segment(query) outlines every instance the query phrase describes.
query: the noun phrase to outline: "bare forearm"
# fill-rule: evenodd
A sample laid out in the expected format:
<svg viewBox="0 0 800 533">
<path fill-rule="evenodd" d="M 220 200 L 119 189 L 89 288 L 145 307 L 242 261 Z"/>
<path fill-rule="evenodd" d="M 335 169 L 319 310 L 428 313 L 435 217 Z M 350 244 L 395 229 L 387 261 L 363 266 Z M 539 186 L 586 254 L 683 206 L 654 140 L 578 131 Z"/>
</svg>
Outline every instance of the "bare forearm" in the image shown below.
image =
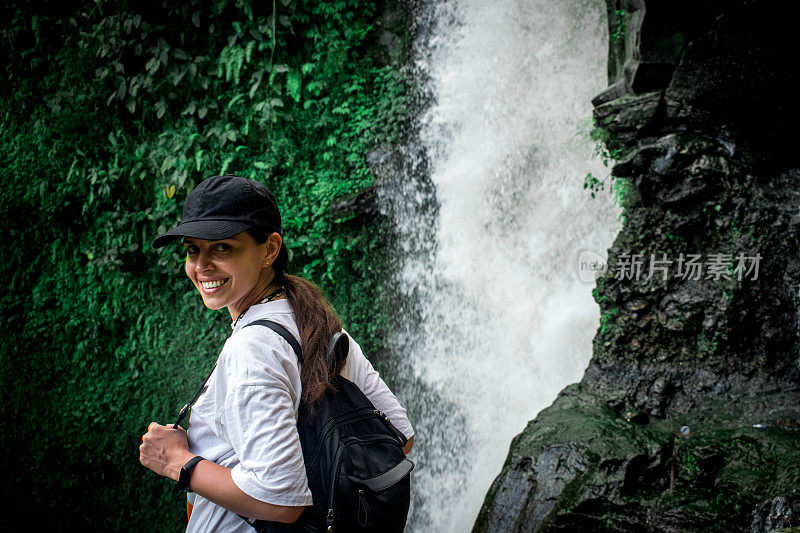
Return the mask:
<svg viewBox="0 0 800 533">
<path fill-rule="evenodd" d="M 265 520 L 290 523 L 296 521 L 306 507 L 284 506 L 276 505 L 261 501 L 250 496 L 244 492 L 233 482 L 230 469 L 207 460 L 203 460 L 198 463 L 192 472 L 189 488 L 194 492 L 215 503 L 231 511 L 244 516 Z"/>
<path fill-rule="evenodd" d="M 201 460 L 194 467 L 191 473 L 189 486 L 190 490 L 219 505 L 240 515 L 265 520 L 290 523 L 296 521 L 305 508 L 304 506 L 285 506 L 275 505 L 255 499 L 244 492 L 233 482 L 230 469 L 207 460 Z M 158 474 L 178 481 L 182 466 L 195 456 L 188 450 L 187 432 L 181 428 L 171 428 L 153 422 L 148 427 L 148 431 L 142 438 L 142 443 L 139 447 L 141 463 Z"/>
</svg>

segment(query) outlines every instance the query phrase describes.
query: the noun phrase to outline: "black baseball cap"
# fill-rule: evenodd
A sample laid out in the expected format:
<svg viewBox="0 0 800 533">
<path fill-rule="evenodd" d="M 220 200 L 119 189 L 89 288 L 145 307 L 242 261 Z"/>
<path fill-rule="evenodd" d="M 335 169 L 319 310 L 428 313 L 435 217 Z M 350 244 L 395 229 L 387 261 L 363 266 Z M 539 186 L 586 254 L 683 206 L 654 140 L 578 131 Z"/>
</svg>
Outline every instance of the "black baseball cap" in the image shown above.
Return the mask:
<svg viewBox="0 0 800 533">
<path fill-rule="evenodd" d="M 231 237 L 255 226 L 270 233 L 281 233 L 281 216 L 273 195 L 265 185 L 257 181 L 232 175 L 210 176 L 189 193 L 184 203 L 181 221 L 176 227 L 156 237 L 152 244 L 152 248 L 159 248 L 180 237 L 189 237 L 207 240 L 219 240 Z"/>
</svg>

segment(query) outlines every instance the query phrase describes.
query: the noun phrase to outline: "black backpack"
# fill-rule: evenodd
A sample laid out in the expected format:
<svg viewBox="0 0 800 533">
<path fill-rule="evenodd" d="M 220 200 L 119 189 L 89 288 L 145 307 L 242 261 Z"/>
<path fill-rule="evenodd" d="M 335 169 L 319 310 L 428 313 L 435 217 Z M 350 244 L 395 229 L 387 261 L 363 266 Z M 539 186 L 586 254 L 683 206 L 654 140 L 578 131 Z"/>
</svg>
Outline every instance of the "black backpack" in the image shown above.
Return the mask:
<svg viewBox="0 0 800 533">
<path fill-rule="evenodd" d="M 414 466 L 406 457 L 402 450 L 408 439 L 391 423 L 386 415 L 377 409 L 354 383 L 337 374 L 333 382 L 337 392 L 327 392 L 319 403 L 312 422 L 304 402 L 300 405 L 297 424 L 309 486 L 313 499 L 313 506 L 307 507 L 296 523 L 288 524 L 244 518 L 259 533 L 299 531 L 310 532 L 371 532 L 390 533 L 404 531 L 410 502 L 410 473 Z M 283 337 L 292 347 L 301 363 L 302 357 L 300 345 L 290 332 L 279 324 L 268 320 L 258 320 L 246 325 L 264 325 Z M 332 337 L 327 358 L 335 357 L 344 362 L 349 350 L 349 338 L 341 332 Z"/>
</svg>

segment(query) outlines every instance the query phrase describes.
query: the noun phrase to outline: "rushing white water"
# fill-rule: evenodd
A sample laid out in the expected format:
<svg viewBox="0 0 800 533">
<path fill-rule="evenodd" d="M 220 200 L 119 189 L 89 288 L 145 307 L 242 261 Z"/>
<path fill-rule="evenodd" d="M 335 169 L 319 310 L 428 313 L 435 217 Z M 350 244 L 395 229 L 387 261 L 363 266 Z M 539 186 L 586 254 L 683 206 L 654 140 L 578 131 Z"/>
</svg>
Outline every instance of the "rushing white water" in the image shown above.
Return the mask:
<svg viewBox="0 0 800 533">
<path fill-rule="evenodd" d="M 578 257 L 584 252 L 603 258 L 618 229 L 617 211 L 607 193 L 592 199 L 582 184 L 588 171 L 599 177 L 608 173 L 593 154 L 594 144 L 578 131 L 591 119 L 591 99 L 606 87 L 607 33 L 604 0 L 461 0 L 426 4 L 419 15 L 420 37 L 415 46 L 416 66 L 432 99 L 421 118 L 417 141 L 425 157 L 412 160 L 404 183 L 388 194 L 400 241 L 402 267 L 398 287 L 408 303 L 393 341 L 393 351 L 400 355 L 400 391 L 418 435 L 411 458 L 418 464 L 413 476 L 414 496 L 407 531 L 469 532 L 491 483 L 501 469 L 513 437 L 568 384 L 579 381 L 591 355 L 591 342 L 598 326 L 600 312 L 591 295 L 594 283 L 580 279 Z"/>
</svg>

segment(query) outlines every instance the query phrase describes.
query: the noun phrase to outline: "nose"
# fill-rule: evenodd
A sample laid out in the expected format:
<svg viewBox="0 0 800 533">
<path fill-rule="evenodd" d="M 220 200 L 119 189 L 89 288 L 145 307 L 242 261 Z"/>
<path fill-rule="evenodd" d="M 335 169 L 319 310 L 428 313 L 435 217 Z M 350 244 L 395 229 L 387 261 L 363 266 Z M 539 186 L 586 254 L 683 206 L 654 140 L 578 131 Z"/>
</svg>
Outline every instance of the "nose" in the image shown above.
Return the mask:
<svg viewBox="0 0 800 533">
<path fill-rule="evenodd" d="M 201 249 L 198 253 L 196 261 L 194 267 L 196 273 L 200 273 L 209 269 L 212 263 L 211 256 L 207 251 Z"/>
</svg>

